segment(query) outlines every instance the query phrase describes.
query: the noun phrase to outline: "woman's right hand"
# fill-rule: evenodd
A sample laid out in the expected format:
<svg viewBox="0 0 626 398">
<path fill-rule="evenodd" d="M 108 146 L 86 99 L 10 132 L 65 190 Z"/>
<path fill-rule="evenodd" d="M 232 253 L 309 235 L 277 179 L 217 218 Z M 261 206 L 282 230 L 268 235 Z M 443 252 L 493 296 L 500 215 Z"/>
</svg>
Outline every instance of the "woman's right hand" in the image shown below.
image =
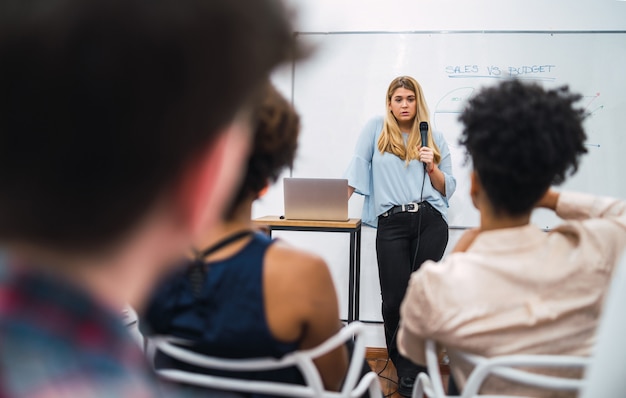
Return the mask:
<svg viewBox="0 0 626 398">
<path fill-rule="evenodd" d="M 434 166 L 433 161 L 434 163 L 434 153 L 431 147 L 423 146 L 419 148 L 419 161 L 425 163 L 426 165 L 427 171 L 430 172 L 433 170 Z"/>
</svg>

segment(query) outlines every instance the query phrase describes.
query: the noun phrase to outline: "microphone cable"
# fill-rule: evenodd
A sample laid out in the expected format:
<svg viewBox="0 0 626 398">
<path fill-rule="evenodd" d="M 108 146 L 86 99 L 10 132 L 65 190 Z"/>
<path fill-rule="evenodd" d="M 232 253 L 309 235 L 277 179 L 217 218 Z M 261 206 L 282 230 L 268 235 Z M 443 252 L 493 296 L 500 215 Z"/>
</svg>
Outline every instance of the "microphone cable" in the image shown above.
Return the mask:
<svg viewBox="0 0 626 398">
<path fill-rule="evenodd" d="M 420 244 L 421 233 L 421 229 L 422 213 L 423 208 L 421 209 L 418 208 L 418 232 L 416 240 L 416 247 L 414 253 L 413 259 L 411 263 L 411 273 L 416 272 L 416 259 Z M 423 178 L 421 190 L 420 195 L 420 201 L 418 206 L 422 206 L 423 200 L 423 193 L 425 182 L 425 178 L 427 173 L 426 170 L 426 165 L 424 162 L 423 173 Z"/>
<path fill-rule="evenodd" d="M 418 234 L 416 240 L 416 247 L 414 253 L 413 259 L 411 263 L 411 273 L 415 272 L 415 263 L 417 255 L 419 248 L 421 233 L 421 222 L 422 218 L 421 209 L 418 209 Z M 422 186 L 420 196 L 420 205 L 423 199 L 423 194 L 426 172 L 426 166 L 424 163 L 424 170 Z M 390 341 L 392 346 L 395 341 L 398 331 L 399 327 L 399 323 L 398 323 Z"/>
</svg>

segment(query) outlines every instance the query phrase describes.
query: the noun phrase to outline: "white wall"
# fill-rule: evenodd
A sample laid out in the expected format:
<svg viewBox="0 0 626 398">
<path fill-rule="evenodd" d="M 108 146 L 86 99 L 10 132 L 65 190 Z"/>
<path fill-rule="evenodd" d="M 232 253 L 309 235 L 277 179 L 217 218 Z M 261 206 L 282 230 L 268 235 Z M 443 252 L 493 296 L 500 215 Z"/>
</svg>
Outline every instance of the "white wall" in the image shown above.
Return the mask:
<svg viewBox="0 0 626 398">
<path fill-rule="evenodd" d="M 546 31 L 556 30 L 579 31 L 626 31 L 626 1 L 604 0 L 536 0 L 514 1 L 492 0 L 314 0 L 289 0 L 288 4 L 297 12 L 296 31 L 301 32 L 348 32 L 457 31 L 464 30 L 481 31 L 485 30 Z M 340 298 L 340 313 L 346 313 L 347 299 L 348 240 L 316 233 L 283 232 L 280 237 L 306 249 L 314 251 L 322 255 L 330 266 Z M 370 321 L 381 321 L 378 280 L 374 246 L 375 230 L 364 227 L 362 241 L 360 318 Z M 269 190 L 268 194 L 254 205 L 253 217 L 283 214 L 282 186 L 280 182 Z M 290 96 L 292 84 L 291 68 L 284 68 L 275 73 L 273 80 L 285 95 Z M 373 325 L 368 336 L 368 346 L 385 347 L 381 325 Z M 354 197 L 350 202 L 350 217 L 359 217 L 362 204 L 362 198 Z M 462 232 L 452 229 L 448 249 L 452 248 Z M 350 157 L 354 148 L 346 148 L 346 157 Z M 378 96 L 370 100 L 380 102 Z M 308 111 L 298 109 L 302 114 Z"/>
<path fill-rule="evenodd" d="M 506 0 L 289 0 L 288 3 L 298 11 L 298 22 L 296 29 L 303 32 L 312 31 L 404 31 L 427 30 L 624 30 L 626 26 L 626 3 L 622 1 L 608 0 L 526 0 L 522 1 Z"/>
</svg>

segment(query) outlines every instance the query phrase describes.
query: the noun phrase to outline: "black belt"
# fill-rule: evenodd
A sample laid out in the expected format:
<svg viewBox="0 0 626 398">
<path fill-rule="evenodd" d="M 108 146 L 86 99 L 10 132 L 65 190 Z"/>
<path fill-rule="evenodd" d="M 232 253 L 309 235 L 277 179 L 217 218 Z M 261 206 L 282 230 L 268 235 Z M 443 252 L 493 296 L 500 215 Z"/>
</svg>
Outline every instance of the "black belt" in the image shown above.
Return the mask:
<svg viewBox="0 0 626 398">
<path fill-rule="evenodd" d="M 428 202 L 412 202 L 412 203 L 400 205 L 393 206 L 392 208 L 385 212 L 381 214 L 381 217 L 387 217 L 394 214 L 405 212 L 417 212 L 421 208 L 428 206 Z"/>
</svg>

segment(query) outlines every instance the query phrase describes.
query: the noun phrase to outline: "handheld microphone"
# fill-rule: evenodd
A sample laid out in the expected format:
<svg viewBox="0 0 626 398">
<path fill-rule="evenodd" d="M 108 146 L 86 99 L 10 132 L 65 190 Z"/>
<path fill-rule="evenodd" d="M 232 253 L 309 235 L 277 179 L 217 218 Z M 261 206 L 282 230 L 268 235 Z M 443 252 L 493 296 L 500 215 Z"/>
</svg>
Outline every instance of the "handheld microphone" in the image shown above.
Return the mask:
<svg viewBox="0 0 626 398">
<path fill-rule="evenodd" d="M 420 130 L 421 138 L 422 142 L 422 146 L 427 146 L 428 138 L 428 122 L 420 122 L 419 128 Z"/>
<path fill-rule="evenodd" d="M 420 130 L 422 146 L 427 146 L 428 140 L 428 122 L 420 122 L 419 128 Z M 426 163 L 423 163 L 424 169 L 426 169 Z"/>
</svg>

